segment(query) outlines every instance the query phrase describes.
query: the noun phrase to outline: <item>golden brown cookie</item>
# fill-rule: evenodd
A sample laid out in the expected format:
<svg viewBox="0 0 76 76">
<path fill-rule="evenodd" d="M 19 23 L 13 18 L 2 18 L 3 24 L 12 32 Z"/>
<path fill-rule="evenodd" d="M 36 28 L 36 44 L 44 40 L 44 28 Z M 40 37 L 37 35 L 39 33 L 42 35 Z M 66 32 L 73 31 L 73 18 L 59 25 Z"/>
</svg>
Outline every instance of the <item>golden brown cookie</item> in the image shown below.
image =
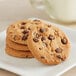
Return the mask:
<svg viewBox="0 0 76 76">
<path fill-rule="evenodd" d="M 27 44 L 32 53 L 36 59 L 45 64 L 54 65 L 54 64 L 58 64 L 67 59 L 69 55 L 70 49 L 70 42 L 68 38 L 64 32 L 55 26 L 53 26 L 49 24 L 40 25 L 40 27 L 37 23 L 37 25 L 33 27 L 33 28 L 29 34 L 27 42 Z M 29 44 L 30 43 L 32 44 Z"/>
<path fill-rule="evenodd" d="M 27 51 L 25 50 L 29 50 L 27 45 L 23 44 L 21 44 L 14 42 L 7 38 L 6 39 L 6 44 L 9 46 L 11 46 L 9 47 L 20 51 L 22 50 Z"/>
<path fill-rule="evenodd" d="M 20 58 L 33 58 L 33 56 L 30 51 L 21 51 L 10 48 L 7 44 L 5 50 L 5 51 L 8 55 Z"/>
<path fill-rule="evenodd" d="M 40 20 L 22 20 L 24 21 L 17 22 L 13 24 L 8 27 L 7 31 L 6 35 L 7 33 L 8 38 L 14 42 L 22 44 L 27 44 L 27 40 L 29 35 L 29 33 L 32 28 L 32 26 L 35 26 L 37 24 L 41 24 Z"/>
</svg>

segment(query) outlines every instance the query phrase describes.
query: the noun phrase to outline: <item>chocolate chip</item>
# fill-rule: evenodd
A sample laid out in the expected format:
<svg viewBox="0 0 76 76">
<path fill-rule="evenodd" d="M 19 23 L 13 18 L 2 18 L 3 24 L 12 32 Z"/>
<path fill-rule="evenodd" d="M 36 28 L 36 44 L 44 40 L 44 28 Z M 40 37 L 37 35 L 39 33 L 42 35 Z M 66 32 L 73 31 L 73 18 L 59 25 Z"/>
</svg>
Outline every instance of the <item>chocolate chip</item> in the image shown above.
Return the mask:
<svg viewBox="0 0 76 76">
<path fill-rule="evenodd" d="M 25 25 L 27 23 L 23 22 L 22 21 L 21 25 Z"/>
<path fill-rule="evenodd" d="M 44 59 L 46 57 L 42 56 L 41 55 L 41 59 Z"/>
<path fill-rule="evenodd" d="M 38 42 L 39 41 L 38 38 L 33 38 L 34 43 L 35 42 Z"/>
<path fill-rule="evenodd" d="M 65 38 L 61 39 L 62 44 L 67 44 L 67 40 L 68 39 Z"/>
<path fill-rule="evenodd" d="M 51 27 L 51 25 L 48 25 L 48 27 Z"/>
<path fill-rule="evenodd" d="M 30 32 L 28 30 L 24 30 L 22 33 L 25 34 Z"/>
<path fill-rule="evenodd" d="M 42 50 L 42 48 L 39 48 L 39 50 Z"/>
<path fill-rule="evenodd" d="M 48 39 L 50 40 L 54 40 L 56 38 L 52 35 L 49 35 Z"/>
<path fill-rule="evenodd" d="M 23 36 L 22 39 L 23 40 L 27 40 L 28 36 L 28 34 L 27 34 Z"/>
<path fill-rule="evenodd" d="M 59 59 L 61 59 L 62 61 L 66 60 L 59 55 L 55 56 Z"/>
<path fill-rule="evenodd" d="M 36 38 L 39 38 L 41 35 L 37 33 L 36 34 Z"/>
<path fill-rule="evenodd" d="M 40 22 L 40 20 L 34 19 L 36 20 L 32 20 L 35 21 Z"/>
<path fill-rule="evenodd" d="M 34 24 L 40 24 L 41 23 L 40 20 L 33 20 L 34 22 Z"/>
<path fill-rule="evenodd" d="M 25 29 L 25 27 L 21 27 L 20 29 Z"/>
<path fill-rule="evenodd" d="M 46 38 L 44 37 L 42 37 L 41 40 L 42 41 L 46 40 Z"/>
<path fill-rule="evenodd" d="M 40 28 L 39 32 L 40 31 L 42 33 L 46 30 L 44 28 Z"/>
<path fill-rule="evenodd" d="M 55 56 L 59 59 L 61 59 L 61 56 L 59 55 Z"/>
<path fill-rule="evenodd" d="M 28 30 L 31 30 L 29 27 Z"/>
<path fill-rule="evenodd" d="M 63 61 L 67 58 L 65 57 L 63 57 L 62 60 Z"/>
<path fill-rule="evenodd" d="M 61 53 L 62 51 L 62 49 L 60 48 L 56 48 L 55 52 L 57 53 Z"/>
</svg>

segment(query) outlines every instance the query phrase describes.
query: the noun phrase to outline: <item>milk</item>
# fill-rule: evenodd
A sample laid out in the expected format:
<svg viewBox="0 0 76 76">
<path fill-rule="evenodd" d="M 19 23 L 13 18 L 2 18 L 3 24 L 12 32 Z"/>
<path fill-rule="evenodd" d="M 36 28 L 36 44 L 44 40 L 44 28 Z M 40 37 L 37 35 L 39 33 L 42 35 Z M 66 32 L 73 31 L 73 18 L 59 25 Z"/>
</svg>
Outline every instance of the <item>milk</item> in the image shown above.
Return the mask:
<svg viewBox="0 0 76 76">
<path fill-rule="evenodd" d="M 76 0 L 45 0 L 45 2 L 46 12 L 47 10 L 51 17 L 52 17 L 59 20 L 66 21 L 72 21 L 70 22 L 74 21 L 72 22 L 76 21 Z"/>
</svg>

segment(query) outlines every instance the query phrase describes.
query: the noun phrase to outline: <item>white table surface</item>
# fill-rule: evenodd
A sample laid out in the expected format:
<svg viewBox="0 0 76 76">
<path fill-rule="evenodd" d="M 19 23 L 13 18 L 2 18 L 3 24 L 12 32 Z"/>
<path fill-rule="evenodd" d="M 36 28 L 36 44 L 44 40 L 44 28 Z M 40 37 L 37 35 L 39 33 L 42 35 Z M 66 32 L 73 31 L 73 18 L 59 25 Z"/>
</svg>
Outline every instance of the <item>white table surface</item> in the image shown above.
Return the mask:
<svg viewBox="0 0 76 76">
<path fill-rule="evenodd" d="M 17 18 L 13 17 L 12 16 L 12 20 L 11 18 L 9 23 L 8 21 L 5 25 L 4 23 L 4 27 L 3 25 L 0 25 L 0 31 L 3 31 L 7 26 L 6 25 L 10 24 L 10 23 L 15 21 L 19 19 L 19 20 L 27 18 L 36 17 L 47 20 L 51 21 L 50 20 L 50 19 L 48 15 L 43 11 L 36 10 L 34 7 L 33 9 L 29 2 L 29 0 L 21 0 L 24 1 L 25 2 L 25 6 L 27 6 L 23 8 L 25 11 L 26 12 L 22 11 L 25 13 L 19 13 L 21 14 L 19 15 L 17 15 Z M 0 76 L 20 76 L 18 75 L 17 75 L 13 73 L 6 71 L 2 69 L 0 69 Z M 68 71 L 64 74 L 61 76 L 76 76 L 76 67 L 72 68 L 72 69 Z M 76 25 L 65 25 L 68 27 L 73 28 L 71 29 L 76 29 Z M 21 18 L 20 19 L 20 15 L 23 17 Z M 0 22 L 0 24 L 1 24 L 1 23 Z M 20 0 L 19 0 L 19 1 L 20 1 Z"/>
</svg>

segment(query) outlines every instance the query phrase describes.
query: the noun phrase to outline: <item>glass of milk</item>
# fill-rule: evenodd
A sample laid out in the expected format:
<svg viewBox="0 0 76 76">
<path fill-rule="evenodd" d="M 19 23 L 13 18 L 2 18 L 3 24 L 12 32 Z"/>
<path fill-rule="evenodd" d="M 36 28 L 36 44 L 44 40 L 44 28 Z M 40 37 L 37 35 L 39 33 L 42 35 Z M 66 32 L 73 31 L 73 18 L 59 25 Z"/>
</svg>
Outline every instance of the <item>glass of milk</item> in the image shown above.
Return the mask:
<svg viewBox="0 0 76 76">
<path fill-rule="evenodd" d="M 76 22 L 76 0 L 30 0 L 31 4 L 35 6 L 37 9 L 41 9 L 42 11 L 42 9 L 46 12 L 47 12 L 51 19 L 54 21 L 62 23 L 71 24 L 69 23 L 75 24 Z"/>
</svg>

